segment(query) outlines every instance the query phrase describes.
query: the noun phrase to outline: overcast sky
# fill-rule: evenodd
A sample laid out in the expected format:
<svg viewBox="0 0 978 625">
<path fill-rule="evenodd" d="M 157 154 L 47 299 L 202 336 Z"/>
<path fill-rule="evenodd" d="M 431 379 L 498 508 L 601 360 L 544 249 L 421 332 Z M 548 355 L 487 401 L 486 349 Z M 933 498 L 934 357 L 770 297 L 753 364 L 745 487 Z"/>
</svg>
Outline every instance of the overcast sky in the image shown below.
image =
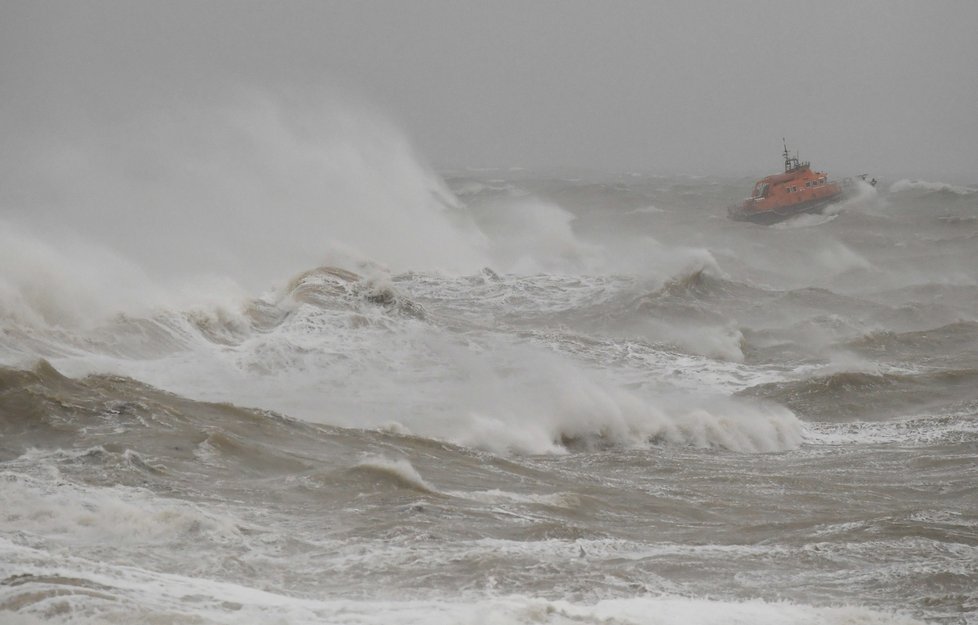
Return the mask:
<svg viewBox="0 0 978 625">
<path fill-rule="evenodd" d="M 816 165 L 840 175 L 865 171 L 978 182 L 978 2 L 822 1 L 691 2 L 557 1 L 250 2 L 246 1 L 142 2 L 41 2 L 0 0 L 0 117 L 8 151 L 41 134 L 71 133 L 150 109 L 194 105 L 243 88 L 299 100 L 331 96 L 353 107 L 379 111 L 404 131 L 435 167 L 580 167 L 609 171 L 710 174 L 762 173 L 779 168 L 782 135 Z"/>
</svg>

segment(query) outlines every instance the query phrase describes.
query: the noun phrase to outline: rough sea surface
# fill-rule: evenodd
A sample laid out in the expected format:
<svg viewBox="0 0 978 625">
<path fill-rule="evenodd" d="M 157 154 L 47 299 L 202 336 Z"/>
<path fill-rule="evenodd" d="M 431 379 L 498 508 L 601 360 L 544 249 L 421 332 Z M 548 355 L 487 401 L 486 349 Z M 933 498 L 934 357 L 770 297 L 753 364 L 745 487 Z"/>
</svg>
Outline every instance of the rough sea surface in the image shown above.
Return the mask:
<svg viewBox="0 0 978 625">
<path fill-rule="evenodd" d="M 975 186 L 886 178 L 844 203 L 770 227 L 730 221 L 724 212 L 749 191 L 753 180 L 646 176 L 558 176 L 516 171 L 444 172 L 432 207 L 401 223 L 397 211 L 372 213 L 350 246 L 362 251 L 374 231 L 380 252 L 340 255 L 283 273 L 262 289 L 187 288 L 175 278 L 145 297 L 136 270 L 79 237 L 69 245 L 46 238 L 44 228 L 3 222 L 0 257 L 0 623 L 345 624 L 978 624 L 978 193 Z M 444 269 L 376 257 L 400 245 L 439 258 L 465 254 L 470 267 Z M 172 257 L 188 266 L 193 249 L 172 249 Z"/>
</svg>

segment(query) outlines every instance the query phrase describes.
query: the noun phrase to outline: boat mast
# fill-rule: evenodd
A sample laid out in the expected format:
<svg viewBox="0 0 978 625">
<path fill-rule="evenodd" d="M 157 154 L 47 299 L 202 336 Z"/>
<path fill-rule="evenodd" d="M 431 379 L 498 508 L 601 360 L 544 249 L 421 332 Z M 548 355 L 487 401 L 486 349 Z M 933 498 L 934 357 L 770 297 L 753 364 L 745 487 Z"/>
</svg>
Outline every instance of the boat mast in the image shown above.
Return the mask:
<svg viewBox="0 0 978 625">
<path fill-rule="evenodd" d="M 808 166 L 808 163 L 800 163 L 797 153 L 794 157 L 790 156 L 784 136 L 782 140 L 783 142 L 784 150 L 783 154 L 784 158 L 785 170 L 786 173 L 802 167 L 803 166 Z"/>
</svg>

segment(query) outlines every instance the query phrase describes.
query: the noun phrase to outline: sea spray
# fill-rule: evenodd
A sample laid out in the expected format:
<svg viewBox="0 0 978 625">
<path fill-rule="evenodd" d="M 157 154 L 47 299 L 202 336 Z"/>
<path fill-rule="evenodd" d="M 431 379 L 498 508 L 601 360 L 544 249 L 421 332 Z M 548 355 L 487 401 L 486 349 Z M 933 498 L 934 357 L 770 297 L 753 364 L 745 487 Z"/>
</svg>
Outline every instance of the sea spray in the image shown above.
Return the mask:
<svg viewBox="0 0 978 625">
<path fill-rule="evenodd" d="M 401 269 L 474 270 L 486 264 L 477 236 L 466 233 L 448 214 L 457 201 L 441 180 L 424 165 L 404 136 L 380 117 L 327 102 L 320 109 L 292 104 L 260 94 L 251 94 L 232 101 L 218 101 L 208 106 L 149 110 L 116 123 L 106 121 L 100 132 L 66 136 L 61 142 L 37 147 L 43 154 L 20 165 L 25 175 L 9 179 L 0 201 L 17 220 L 48 232 L 68 231 L 112 250 L 160 281 L 206 273 L 228 276 L 252 291 L 262 290 L 287 275 L 318 264 L 334 242 L 341 248 Z M 76 153 L 80 157 L 50 168 L 48 155 Z M 33 193 L 39 187 L 58 189 L 53 196 Z"/>
</svg>

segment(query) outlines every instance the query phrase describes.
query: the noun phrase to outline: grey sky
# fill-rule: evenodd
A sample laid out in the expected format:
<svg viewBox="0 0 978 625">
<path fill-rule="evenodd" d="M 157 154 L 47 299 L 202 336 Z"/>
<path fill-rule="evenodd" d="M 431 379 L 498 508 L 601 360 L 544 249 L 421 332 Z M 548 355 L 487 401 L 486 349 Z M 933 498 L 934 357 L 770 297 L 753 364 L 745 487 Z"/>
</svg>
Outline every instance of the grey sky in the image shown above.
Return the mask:
<svg viewBox="0 0 978 625">
<path fill-rule="evenodd" d="M 43 135 L 72 134 L 147 108 L 192 105 L 243 87 L 300 100 L 323 94 L 382 111 L 407 133 L 424 156 L 438 167 L 583 167 L 610 171 L 715 174 L 764 172 L 778 167 L 782 135 L 818 166 L 842 174 L 864 171 L 978 181 L 978 2 L 783 2 L 517 2 L 512 0 L 475 2 L 20 2 L 5 0 L 0 5 L 0 126 L 8 137 L 7 150 Z"/>
</svg>

